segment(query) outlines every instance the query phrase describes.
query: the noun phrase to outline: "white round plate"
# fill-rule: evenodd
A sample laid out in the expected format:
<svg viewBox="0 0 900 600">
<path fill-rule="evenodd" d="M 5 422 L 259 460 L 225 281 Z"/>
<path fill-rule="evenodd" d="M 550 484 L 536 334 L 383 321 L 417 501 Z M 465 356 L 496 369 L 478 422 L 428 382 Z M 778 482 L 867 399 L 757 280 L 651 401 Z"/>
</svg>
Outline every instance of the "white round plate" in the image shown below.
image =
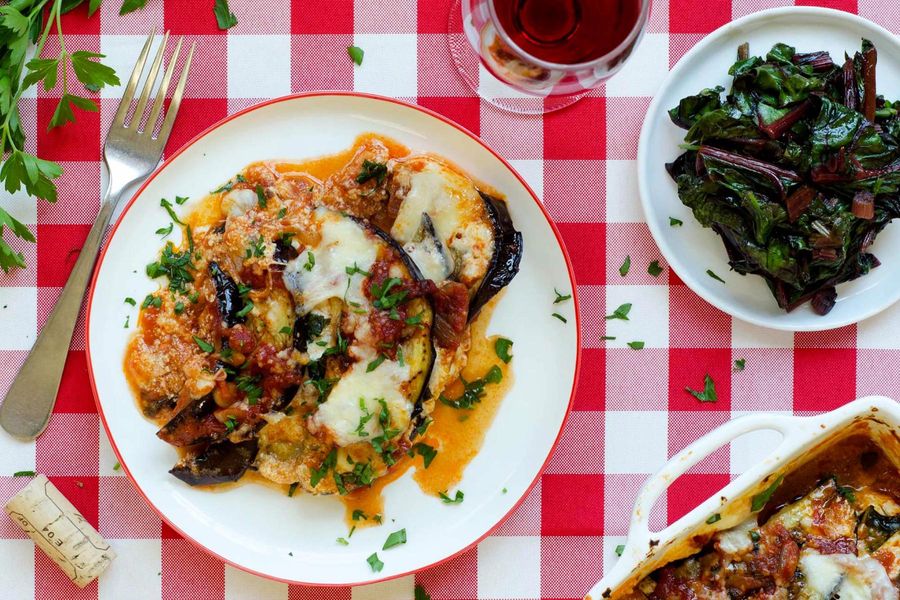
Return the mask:
<svg viewBox="0 0 900 600">
<path fill-rule="evenodd" d="M 287 582 L 329 585 L 362 584 L 395 577 L 442 562 L 472 546 L 494 529 L 526 497 L 556 444 L 571 404 L 576 379 L 580 344 L 576 302 L 553 306 L 554 288 L 575 292 L 573 272 L 558 235 L 541 204 L 518 174 L 475 136 L 434 113 L 390 99 L 359 94 L 317 93 L 277 99 L 243 111 L 208 129 L 164 163 L 139 190 L 117 222 L 94 277 L 87 308 L 87 349 L 89 370 L 100 414 L 122 467 L 148 502 L 172 527 L 207 551 L 244 570 Z M 134 324 L 138 310 L 122 302 L 128 296 L 139 300 L 159 286 L 145 275 L 145 265 L 155 260 L 162 243 L 154 231 L 170 220 L 160 206 L 160 197 L 188 196 L 193 200 L 178 211 L 188 212 L 197 200 L 252 161 L 270 158 L 306 158 L 343 151 L 364 131 L 390 136 L 416 151 L 435 152 L 452 160 L 472 175 L 506 195 L 514 223 L 523 233 L 525 248 L 520 271 L 498 304 L 488 331 L 514 340 L 514 384 L 505 397 L 480 451 L 467 468 L 459 488 L 466 494 L 463 504 L 448 505 L 421 492 L 411 477 L 412 469 L 385 489 L 385 525 L 356 531 L 349 546 L 338 545 L 335 538 L 347 536 L 343 504 L 336 498 L 299 495 L 292 498 L 263 485 L 242 485 L 219 493 L 190 488 L 167 472 L 178 459 L 176 450 L 155 437 L 156 427 L 140 415 L 122 370 L 125 347 L 134 329 L 122 328 L 128 314 Z M 409 539 L 407 544 L 382 552 L 386 535 L 405 527 Z M 374 574 L 365 559 L 376 550 L 384 563 L 384 570 Z M 550 315 L 559 309 L 570 321 L 565 325 Z"/>
<path fill-rule="evenodd" d="M 880 266 L 857 280 L 837 286 L 838 298 L 832 312 L 820 317 L 806 304 L 787 314 L 779 308 L 763 279 L 758 276 L 743 276 L 730 270 L 722 241 L 712 230 L 701 226 L 678 198 L 676 187 L 663 166 L 681 153 L 684 131 L 672 123 L 666 112 L 683 98 L 702 89 L 722 85 L 727 92 L 731 86 L 731 78 L 726 72 L 736 59 L 736 49 L 743 42 L 749 42 L 751 55 L 765 54 L 775 42 L 783 42 L 795 46 L 800 53 L 826 49 L 837 62 L 860 48 L 861 38 L 869 38 L 878 49 L 877 82 L 878 92 L 888 98 L 900 98 L 900 43 L 889 31 L 863 18 L 836 10 L 807 7 L 785 7 L 758 12 L 723 26 L 699 42 L 677 63 L 660 88 L 650 106 L 643 123 L 638 152 L 638 179 L 641 201 L 649 228 L 663 255 L 677 275 L 696 293 L 713 305 L 739 319 L 770 328 L 793 331 L 809 331 L 831 329 L 854 323 L 880 312 L 900 299 L 900 226 L 889 224 L 878 237 L 871 251 L 883 262 Z M 670 227 L 669 216 L 684 221 L 683 227 Z M 727 282 L 723 284 L 706 274 L 709 268 Z"/>
</svg>

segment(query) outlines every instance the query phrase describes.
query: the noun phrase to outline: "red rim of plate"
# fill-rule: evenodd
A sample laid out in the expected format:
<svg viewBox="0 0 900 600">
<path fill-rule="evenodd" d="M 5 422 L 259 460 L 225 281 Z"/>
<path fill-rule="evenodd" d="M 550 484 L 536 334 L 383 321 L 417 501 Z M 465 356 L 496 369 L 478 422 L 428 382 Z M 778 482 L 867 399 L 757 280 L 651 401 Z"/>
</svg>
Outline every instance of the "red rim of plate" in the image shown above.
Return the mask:
<svg viewBox="0 0 900 600">
<path fill-rule="evenodd" d="M 90 283 L 86 308 L 86 323 L 85 327 L 87 368 L 95 404 L 113 450 L 128 478 L 147 504 L 154 510 L 166 524 L 195 546 L 225 563 L 244 571 L 264 578 L 290 584 L 323 587 L 349 587 L 372 584 L 399 578 L 440 565 L 458 556 L 474 547 L 496 530 L 525 500 L 539 480 L 558 445 L 572 409 L 580 373 L 581 355 L 580 305 L 573 266 L 561 236 L 545 207 L 524 179 L 508 162 L 476 135 L 448 118 L 427 108 L 392 98 L 369 93 L 340 91 L 318 91 L 288 95 L 268 100 L 234 113 L 205 129 L 167 158 L 134 193 L 111 230 L 108 239 L 112 240 L 126 214 L 147 186 L 175 159 L 188 148 L 204 137 L 225 124 L 245 114 L 273 104 L 303 98 L 330 96 L 349 96 L 391 103 L 416 110 L 455 128 L 469 137 L 498 159 L 518 180 L 538 207 L 555 236 L 566 263 L 573 298 L 577 341 L 574 378 L 567 407 L 558 433 L 541 467 L 525 491 L 508 512 L 478 538 L 459 550 L 442 559 L 419 568 L 378 579 L 351 583 L 313 583 L 281 578 L 250 569 L 218 554 L 195 540 L 173 524 L 150 500 L 141 487 L 123 459 L 108 426 L 97 391 L 92 362 L 90 338 L 90 323 L 91 311 L 98 275 L 105 259 L 109 242 L 102 248 Z"/>
</svg>

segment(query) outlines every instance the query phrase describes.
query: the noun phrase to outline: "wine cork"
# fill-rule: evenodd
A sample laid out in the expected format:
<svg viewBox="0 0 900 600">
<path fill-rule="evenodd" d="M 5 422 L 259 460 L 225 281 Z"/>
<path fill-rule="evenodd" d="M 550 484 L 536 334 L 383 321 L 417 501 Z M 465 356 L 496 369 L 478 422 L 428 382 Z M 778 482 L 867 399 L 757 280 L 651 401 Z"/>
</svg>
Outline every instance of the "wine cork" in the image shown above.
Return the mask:
<svg viewBox="0 0 900 600">
<path fill-rule="evenodd" d="M 83 588 L 100 575 L 117 555 L 110 546 L 76 509 L 44 475 L 37 475 L 29 484 L 7 502 L 5 509 L 11 518 L 28 534 L 38 547 L 54 561 L 76 585 Z"/>
</svg>

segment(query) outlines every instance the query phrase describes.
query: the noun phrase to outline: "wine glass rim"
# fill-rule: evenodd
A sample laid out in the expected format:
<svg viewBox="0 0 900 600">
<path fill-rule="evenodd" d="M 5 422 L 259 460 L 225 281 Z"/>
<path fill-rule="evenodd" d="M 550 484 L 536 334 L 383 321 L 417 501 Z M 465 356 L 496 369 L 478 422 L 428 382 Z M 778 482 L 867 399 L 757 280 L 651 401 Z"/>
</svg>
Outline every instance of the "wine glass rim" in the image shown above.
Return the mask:
<svg viewBox="0 0 900 600">
<path fill-rule="evenodd" d="M 513 41 L 501 25 L 495 7 L 496 0 L 487 0 L 488 9 L 497 34 L 502 38 L 503 42 L 509 46 L 520 55 L 526 58 L 535 65 L 548 69 L 566 71 L 576 71 L 594 66 L 603 62 L 611 56 L 615 56 L 630 45 L 640 34 L 647 22 L 650 0 L 641 0 L 641 10 L 629 34 L 613 49 L 601 56 L 586 62 L 576 63 L 555 63 L 540 59 L 525 51 Z"/>
</svg>

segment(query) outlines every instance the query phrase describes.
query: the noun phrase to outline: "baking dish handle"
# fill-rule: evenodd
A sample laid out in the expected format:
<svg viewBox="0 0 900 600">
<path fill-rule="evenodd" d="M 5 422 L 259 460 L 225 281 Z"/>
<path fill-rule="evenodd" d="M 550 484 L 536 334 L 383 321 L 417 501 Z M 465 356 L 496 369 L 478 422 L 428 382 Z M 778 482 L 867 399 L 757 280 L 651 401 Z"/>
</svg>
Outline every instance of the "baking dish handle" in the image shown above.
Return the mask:
<svg viewBox="0 0 900 600">
<path fill-rule="evenodd" d="M 650 512 L 659 498 L 674 481 L 696 464 L 720 448 L 742 435 L 756 431 L 767 430 L 778 431 L 783 436 L 778 446 L 771 451 L 768 456 L 775 454 L 796 436 L 805 430 L 803 420 L 795 417 L 768 413 L 747 415 L 727 422 L 691 444 L 678 453 L 664 465 L 662 469 L 648 479 L 639 493 L 631 519 L 628 542 L 643 547 L 650 541 L 649 520 Z M 653 535 L 658 538 L 662 536 L 664 530 Z M 672 528 L 677 522 L 666 528 Z"/>
</svg>

